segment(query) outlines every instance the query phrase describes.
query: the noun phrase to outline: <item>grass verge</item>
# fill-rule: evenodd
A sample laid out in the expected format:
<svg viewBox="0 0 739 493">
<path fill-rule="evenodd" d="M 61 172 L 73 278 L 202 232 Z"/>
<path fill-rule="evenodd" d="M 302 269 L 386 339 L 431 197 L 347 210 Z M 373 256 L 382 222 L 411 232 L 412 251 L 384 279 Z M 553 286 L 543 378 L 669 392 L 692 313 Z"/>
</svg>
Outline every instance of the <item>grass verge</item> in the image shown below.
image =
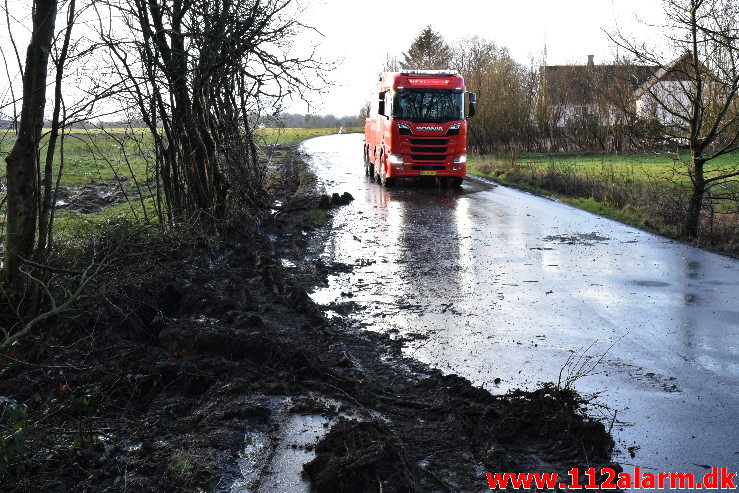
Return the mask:
<svg viewBox="0 0 739 493">
<path fill-rule="evenodd" d="M 532 154 L 528 155 L 503 157 L 487 155 L 470 157 L 467 168 L 470 174 L 486 178 L 498 183 L 553 197 L 564 202 L 590 212 L 674 238 L 685 239 L 682 230 L 686 215 L 689 191 L 689 179 L 683 171 L 685 166 L 666 155 L 585 156 Z M 739 184 L 730 182 L 714 190 L 714 196 L 706 199 L 701 235 L 694 242 L 701 246 L 734 256 L 739 255 Z M 709 175 L 729 166 L 735 166 L 739 156 L 725 156 L 710 165 Z"/>
</svg>

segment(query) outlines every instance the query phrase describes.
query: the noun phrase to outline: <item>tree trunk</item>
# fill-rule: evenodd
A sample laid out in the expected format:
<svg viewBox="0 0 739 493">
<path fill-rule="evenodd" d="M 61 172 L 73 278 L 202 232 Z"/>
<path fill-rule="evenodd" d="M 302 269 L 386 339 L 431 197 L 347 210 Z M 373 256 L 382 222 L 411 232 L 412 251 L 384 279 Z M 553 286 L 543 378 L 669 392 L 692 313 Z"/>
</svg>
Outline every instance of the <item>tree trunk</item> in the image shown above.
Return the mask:
<svg viewBox="0 0 739 493">
<path fill-rule="evenodd" d="M 40 135 L 42 131 L 46 93 L 47 69 L 50 47 L 55 27 L 57 0 L 36 0 L 34 6 L 32 38 L 27 51 L 26 64 L 23 83 L 23 99 L 21 115 L 16 140 L 10 153 L 6 159 L 7 167 L 7 184 L 6 255 L 3 276 L 11 292 L 19 293 L 24 290 L 25 278 L 19 270 L 24 258 L 29 258 L 33 255 L 35 239 L 38 197 L 37 168 Z"/>
<path fill-rule="evenodd" d="M 694 160 L 693 167 L 693 173 L 692 182 L 693 180 L 692 193 L 689 201 L 685 229 L 685 234 L 690 238 L 697 238 L 700 227 L 700 218 L 705 192 L 704 162 Z"/>
<path fill-rule="evenodd" d="M 36 257 L 42 262 L 47 249 L 51 247 L 51 218 L 54 205 L 53 198 L 53 165 L 60 126 L 60 115 L 62 103 L 62 87 L 64 70 L 75 17 L 75 0 L 70 0 L 68 11 L 67 26 L 61 51 L 55 64 L 56 71 L 53 113 L 46 153 L 44 172 L 40 189 L 43 194 L 38 222 L 38 240 L 36 250 Z"/>
</svg>

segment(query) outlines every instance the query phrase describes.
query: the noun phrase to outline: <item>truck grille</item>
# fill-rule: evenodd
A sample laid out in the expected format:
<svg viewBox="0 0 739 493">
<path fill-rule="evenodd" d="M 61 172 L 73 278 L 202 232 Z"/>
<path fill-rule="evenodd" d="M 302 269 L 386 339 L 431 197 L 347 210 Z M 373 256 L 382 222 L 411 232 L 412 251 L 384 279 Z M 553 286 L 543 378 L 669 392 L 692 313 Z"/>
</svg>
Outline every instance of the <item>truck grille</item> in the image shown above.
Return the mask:
<svg viewBox="0 0 739 493">
<path fill-rule="evenodd" d="M 410 138 L 410 145 L 425 145 L 448 146 L 448 139 L 441 139 L 435 138 L 437 139 L 429 138 L 430 139 L 422 138 Z"/>
<path fill-rule="evenodd" d="M 447 149 L 444 147 L 436 147 L 438 146 L 431 147 L 411 146 L 411 152 L 416 153 L 445 153 Z"/>
<path fill-rule="evenodd" d="M 411 157 L 413 161 L 443 161 L 448 157 L 444 154 L 412 154 Z"/>
<path fill-rule="evenodd" d="M 445 166 L 431 165 L 415 165 L 411 167 L 414 170 L 445 170 L 446 168 Z"/>
</svg>

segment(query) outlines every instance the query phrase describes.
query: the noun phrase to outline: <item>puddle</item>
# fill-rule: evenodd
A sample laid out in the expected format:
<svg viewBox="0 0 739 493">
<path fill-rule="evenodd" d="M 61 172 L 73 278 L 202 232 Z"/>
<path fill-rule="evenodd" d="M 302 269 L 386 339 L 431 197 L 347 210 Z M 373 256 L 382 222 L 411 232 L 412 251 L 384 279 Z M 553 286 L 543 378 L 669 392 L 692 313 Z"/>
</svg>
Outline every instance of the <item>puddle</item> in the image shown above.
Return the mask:
<svg viewBox="0 0 739 493">
<path fill-rule="evenodd" d="M 248 493 L 253 492 L 259 479 L 260 473 L 268 461 L 270 450 L 272 444 L 268 433 L 256 431 L 246 433 L 245 438 L 245 445 L 239 461 L 239 465 L 242 476 L 233 486 L 231 491 L 235 493 Z"/>
<path fill-rule="evenodd" d="M 229 493 L 309 493 L 310 483 L 302 477 L 303 465 L 315 458 L 315 445 L 328 433 L 335 421 L 341 417 L 356 418 L 353 414 L 326 411 L 321 414 L 301 414 L 288 411 L 294 403 L 291 399 L 281 400 L 277 405 L 284 409 L 278 432 L 267 430 L 248 430 L 245 435 L 244 445 L 239 462 L 241 477 L 234 482 Z M 337 409 L 340 404 L 325 400 L 320 400 L 321 406 L 325 405 L 327 409 Z"/>
<path fill-rule="evenodd" d="M 331 420 L 320 415 L 291 415 L 283 427 L 276 451 L 271 459 L 264 478 L 256 492 L 261 493 L 308 493 L 310 484 L 302 478 L 302 469 L 304 464 L 315 458 L 314 445 L 329 432 Z"/>
<path fill-rule="evenodd" d="M 85 214 L 92 214 L 102 212 L 106 207 L 120 203 L 125 202 L 125 195 L 121 185 L 110 183 L 103 183 L 99 184 L 76 185 L 72 186 L 60 187 L 56 202 L 57 209 L 67 209 L 76 211 Z"/>
<path fill-rule="evenodd" d="M 330 287 L 320 288 L 316 289 L 311 293 L 308 294 L 314 302 L 320 305 L 327 305 L 336 300 L 341 296 L 341 289 L 335 285 L 334 280 L 330 278 L 329 283 Z"/>
</svg>

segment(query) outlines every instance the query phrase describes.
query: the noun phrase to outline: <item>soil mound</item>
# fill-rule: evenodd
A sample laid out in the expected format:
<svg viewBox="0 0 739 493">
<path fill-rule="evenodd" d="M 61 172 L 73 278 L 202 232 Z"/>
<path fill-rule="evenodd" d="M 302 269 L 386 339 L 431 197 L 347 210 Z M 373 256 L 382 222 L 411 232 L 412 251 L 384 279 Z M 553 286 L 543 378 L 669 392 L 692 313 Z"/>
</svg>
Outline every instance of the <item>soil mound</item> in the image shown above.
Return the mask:
<svg viewBox="0 0 739 493">
<path fill-rule="evenodd" d="M 406 493 L 420 491 L 412 476 L 418 476 L 417 472 L 411 470 L 400 439 L 384 424 L 378 421 L 361 422 L 354 420 L 340 419 L 332 428 L 330 432 L 317 446 L 315 459 L 304 466 L 304 475 L 311 479 L 312 491 L 319 493 L 339 493 L 352 491 L 358 493 L 373 493 L 380 491 L 391 493 Z"/>
</svg>

